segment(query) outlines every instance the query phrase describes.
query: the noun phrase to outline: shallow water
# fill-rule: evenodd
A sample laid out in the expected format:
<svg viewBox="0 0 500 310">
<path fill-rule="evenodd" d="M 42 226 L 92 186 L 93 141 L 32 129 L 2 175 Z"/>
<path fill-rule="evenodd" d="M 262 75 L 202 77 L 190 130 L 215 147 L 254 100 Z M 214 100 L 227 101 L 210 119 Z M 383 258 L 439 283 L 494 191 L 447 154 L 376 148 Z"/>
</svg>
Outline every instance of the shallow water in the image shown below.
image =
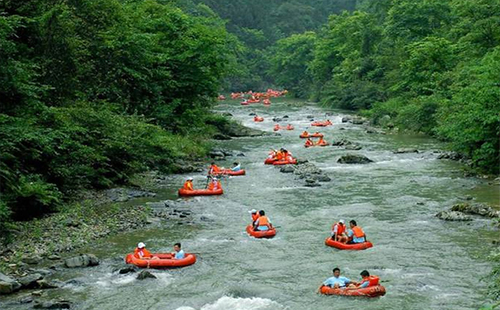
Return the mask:
<svg viewBox="0 0 500 310">
<path fill-rule="evenodd" d="M 282 104 L 242 107 L 233 101 L 218 106 L 217 110 L 230 112 L 249 127 L 272 131 L 272 116 L 289 115 L 289 121 L 296 129 L 278 136 L 236 139 L 219 143 L 222 147 L 244 152 L 246 156 L 236 158 L 247 171 L 247 176 L 223 179 L 224 196 L 189 198 L 194 217 L 204 216 L 214 221 L 181 226 L 172 223 L 150 229 L 122 234 L 100 242 L 85 251 L 97 254 L 104 261 L 97 267 L 66 271 L 55 276 L 61 280 L 76 278 L 76 283 L 66 285 L 63 290 L 48 291 L 48 297 L 62 297 L 75 301 L 76 309 L 117 309 L 136 308 L 156 310 L 289 309 L 476 309 L 487 301 L 485 294 L 488 285 L 482 279 L 492 268 L 484 258 L 490 250 L 490 244 L 497 234 L 486 219 L 465 223 L 439 221 L 434 215 L 469 195 L 481 202 L 499 203 L 498 186 L 488 185 L 488 181 L 462 177 L 462 166 L 456 162 L 437 160 L 435 151 L 445 147 L 441 143 L 423 136 L 366 134 L 361 126 L 341 123 L 342 111 L 328 117 L 335 125 L 322 129 L 328 142 L 344 138 L 362 145 L 361 151 L 348 151 L 335 147 L 305 149 L 298 134 L 311 123 L 305 115 L 314 115 L 317 120 L 324 120 L 326 111 L 315 106 L 292 107 Z M 145 241 L 151 251 L 171 251 L 172 243 L 181 242 L 185 251 L 198 253 L 198 262 L 191 267 L 172 270 L 152 270 L 158 280 L 136 281 L 134 275 L 118 275 L 112 272 L 138 241 Z M 364 269 L 380 276 L 387 291 L 384 297 L 372 299 L 321 296 L 316 293 L 317 288 L 330 274 L 334 267 L 340 267 L 344 275 L 358 282 L 360 271 Z M 316 188 L 303 187 L 304 182 L 263 163 L 269 149 L 286 146 L 295 156 L 309 160 L 325 171 L 333 180 Z M 339 251 L 325 246 L 324 241 L 333 222 L 342 218 L 348 221 L 355 218 L 375 247 L 364 251 Z M 264 209 L 278 230 L 276 238 L 267 241 L 250 238 L 244 230 L 251 218 L 247 211 L 253 208 Z M 343 165 L 335 162 L 344 153 L 362 153 L 376 162 L 366 165 Z M 173 198 L 185 176 L 172 176 L 155 200 Z M 392 154 L 398 147 L 413 147 L 419 150 L 418 154 Z M 263 123 L 254 123 L 248 114 L 255 111 L 266 118 Z M 15 304 L 12 297 L 6 302 L 6 309 L 19 309 L 32 306 Z M 205 176 L 195 174 L 195 186 L 205 184 Z M 231 158 L 220 165 L 229 166 L 235 158 Z"/>
</svg>

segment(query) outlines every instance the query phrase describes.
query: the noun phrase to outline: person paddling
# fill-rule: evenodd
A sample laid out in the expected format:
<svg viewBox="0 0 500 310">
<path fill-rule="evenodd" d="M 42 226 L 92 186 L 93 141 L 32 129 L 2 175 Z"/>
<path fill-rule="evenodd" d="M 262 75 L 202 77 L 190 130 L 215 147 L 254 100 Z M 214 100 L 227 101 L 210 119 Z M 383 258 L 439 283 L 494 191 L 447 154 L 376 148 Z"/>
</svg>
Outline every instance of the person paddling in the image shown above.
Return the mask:
<svg viewBox="0 0 500 310">
<path fill-rule="evenodd" d="M 255 222 L 254 223 L 254 230 L 257 231 L 266 231 L 272 229 L 272 224 L 268 217 L 265 215 L 265 211 L 264 210 L 260 210 L 259 212 L 259 216 Z"/>
<path fill-rule="evenodd" d="M 212 177 L 211 180 L 208 185 L 208 190 L 213 190 L 213 191 L 217 190 L 221 188 L 221 184 L 219 180 L 216 177 Z"/>
<path fill-rule="evenodd" d="M 356 220 L 352 220 L 349 222 L 350 228 L 347 233 L 348 240 L 347 243 L 349 244 L 362 243 L 366 241 L 366 236 L 364 232 L 361 227 L 357 226 Z"/>
</svg>

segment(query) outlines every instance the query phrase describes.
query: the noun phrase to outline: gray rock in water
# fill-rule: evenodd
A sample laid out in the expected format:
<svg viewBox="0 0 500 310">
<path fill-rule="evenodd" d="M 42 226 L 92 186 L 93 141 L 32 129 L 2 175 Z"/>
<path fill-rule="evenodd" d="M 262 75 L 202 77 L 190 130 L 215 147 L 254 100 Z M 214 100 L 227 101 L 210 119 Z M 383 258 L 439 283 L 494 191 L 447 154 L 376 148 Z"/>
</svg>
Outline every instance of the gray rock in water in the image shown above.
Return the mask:
<svg viewBox="0 0 500 310">
<path fill-rule="evenodd" d="M 282 118 L 276 118 L 276 117 L 272 119 L 273 121 L 278 123 L 282 121 Z"/>
<path fill-rule="evenodd" d="M 338 163 L 345 164 L 367 164 L 373 162 L 373 161 L 366 157 L 367 156 L 356 154 L 348 154 L 340 157 L 337 161 Z"/>
<path fill-rule="evenodd" d="M 456 152 L 446 152 L 439 155 L 438 155 L 437 159 L 446 159 L 453 160 L 457 161 L 463 159 L 463 156 L 460 154 Z"/>
<path fill-rule="evenodd" d="M 492 209 L 492 208 L 483 204 L 478 204 L 460 203 L 462 204 L 457 204 L 452 207 L 450 211 L 456 211 L 465 213 L 470 214 L 493 218 L 500 218 L 500 211 Z"/>
<path fill-rule="evenodd" d="M 419 151 L 417 149 L 413 148 L 398 148 L 397 150 L 393 152 L 394 154 L 411 153 L 419 153 Z"/>
<path fill-rule="evenodd" d="M 281 118 L 286 119 L 290 118 L 289 117 L 288 115 L 285 115 Z"/>
<path fill-rule="evenodd" d="M 448 221 L 470 221 L 473 219 L 460 212 L 454 211 L 442 211 L 436 214 L 436 216 L 440 219 Z"/>
<path fill-rule="evenodd" d="M 352 120 L 352 117 L 350 116 L 343 116 L 341 121 L 343 122 L 341 123 L 346 123 Z"/>
<path fill-rule="evenodd" d="M 249 116 L 255 116 L 258 114 L 251 112 L 253 113 L 249 113 Z"/>
<path fill-rule="evenodd" d="M 42 275 L 38 273 L 33 273 L 35 274 L 30 274 L 20 278 L 18 280 L 21 284 L 23 288 L 33 288 L 37 286 L 37 281 L 42 279 L 43 277 Z"/>
<path fill-rule="evenodd" d="M 41 289 L 50 289 L 57 288 L 59 287 L 55 284 L 44 279 L 36 281 L 36 283 L 35 287 Z"/>
<path fill-rule="evenodd" d="M 49 255 L 47 258 L 50 260 L 58 260 L 62 258 L 58 255 L 52 254 L 54 255 Z"/>
<path fill-rule="evenodd" d="M 144 270 L 140 272 L 137 277 L 138 280 L 145 280 L 143 279 L 151 278 L 156 279 L 157 277 L 153 275 L 153 274 L 146 270 Z"/>
<path fill-rule="evenodd" d="M 363 147 L 357 144 L 349 144 L 344 147 L 347 150 L 361 150 L 362 148 Z"/>
<path fill-rule="evenodd" d="M 309 119 L 314 119 L 314 116 L 312 115 L 307 115 L 306 118 Z"/>
<path fill-rule="evenodd" d="M 91 266 L 95 266 L 99 265 L 99 259 L 93 254 L 83 254 L 81 255 L 76 257 L 70 258 L 65 260 L 65 266 L 68 268 L 84 267 Z"/>
<path fill-rule="evenodd" d="M 280 172 L 285 173 L 293 173 L 295 169 L 293 169 L 295 168 L 289 165 L 285 165 L 280 168 Z"/>
<path fill-rule="evenodd" d="M 71 302 L 63 300 L 59 300 L 61 301 L 53 301 L 35 302 L 33 308 L 38 309 L 70 309 L 72 304 Z"/>
<path fill-rule="evenodd" d="M 3 294 L 10 294 L 15 292 L 21 289 L 22 285 L 18 282 L 12 278 L 2 273 L 0 273 L 0 295 Z"/>
<path fill-rule="evenodd" d="M 140 269 L 134 265 L 127 265 L 123 267 L 118 269 L 118 273 L 121 274 L 134 273 L 138 271 Z"/>
<path fill-rule="evenodd" d="M 225 156 L 223 152 L 219 151 L 210 151 L 208 155 L 212 158 L 224 158 Z"/>
<path fill-rule="evenodd" d="M 19 301 L 21 304 L 25 304 L 33 302 L 33 297 L 31 296 L 27 296 L 23 298 Z"/>
<path fill-rule="evenodd" d="M 236 155 L 239 157 L 245 157 L 246 155 L 242 152 L 241 152 Z"/>
<path fill-rule="evenodd" d="M 306 183 L 305 186 L 308 187 L 317 187 L 321 186 L 316 180 L 312 179 L 306 179 Z"/>
<path fill-rule="evenodd" d="M 330 182 L 331 180 L 331 178 L 325 175 L 321 174 L 316 176 L 315 175 L 315 179 L 320 182 Z"/>
<path fill-rule="evenodd" d="M 359 125 L 360 125 L 364 124 L 367 120 L 364 118 L 360 117 L 356 117 L 351 120 L 352 124 Z"/>
</svg>

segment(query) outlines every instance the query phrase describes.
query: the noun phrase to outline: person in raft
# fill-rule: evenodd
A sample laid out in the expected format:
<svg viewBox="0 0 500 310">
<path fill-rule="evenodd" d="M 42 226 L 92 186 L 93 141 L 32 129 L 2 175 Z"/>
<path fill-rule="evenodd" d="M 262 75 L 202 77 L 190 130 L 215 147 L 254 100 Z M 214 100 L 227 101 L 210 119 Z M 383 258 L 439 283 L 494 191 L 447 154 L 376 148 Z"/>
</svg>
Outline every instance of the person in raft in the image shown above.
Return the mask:
<svg viewBox="0 0 500 310">
<path fill-rule="evenodd" d="M 241 166 L 238 162 L 234 162 L 233 165 L 234 166 L 230 169 L 235 172 L 236 172 L 241 170 Z"/>
<path fill-rule="evenodd" d="M 212 162 L 210 167 L 209 168 L 208 174 L 211 175 L 213 175 L 220 174 L 221 170 L 222 169 L 218 167 L 215 163 L 216 162 Z"/>
<path fill-rule="evenodd" d="M 217 190 L 221 188 L 221 184 L 219 180 L 215 177 L 212 177 L 211 180 L 208 185 L 207 189 L 209 190 L 213 190 L 213 191 Z"/>
<path fill-rule="evenodd" d="M 259 218 L 259 214 L 257 210 L 256 209 L 252 209 L 252 210 L 248 212 L 251 213 L 252 222 L 252 226 L 255 226 L 255 221 Z"/>
<path fill-rule="evenodd" d="M 379 284 L 379 277 L 377 276 L 370 276 L 369 272 L 367 270 L 363 270 L 360 274 L 362 278 L 361 282 L 355 283 L 347 289 L 354 289 L 365 288 L 375 286 Z"/>
<path fill-rule="evenodd" d="M 193 187 L 193 178 L 191 177 L 189 177 L 185 182 L 183 186 L 183 189 L 191 191 L 194 190 Z"/>
<path fill-rule="evenodd" d="M 355 220 L 352 220 L 349 222 L 350 228 L 347 233 L 348 240 L 347 241 L 348 244 L 362 243 L 366 241 L 366 236 L 364 232 L 357 224 Z"/>
<path fill-rule="evenodd" d="M 173 247 L 174 251 L 174 252 L 171 253 L 173 258 L 176 259 L 181 259 L 185 258 L 185 254 L 183 250 L 181 248 L 181 243 L 175 243 Z"/>
<path fill-rule="evenodd" d="M 345 240 L 346 236 L 345 238 L 344 232 L 346 231 L 345 221 L 342 219 L 340 219 L 339 222 L 335 223 L 332 225 L 332 229 L 331 236 L 332 240 L 336 241 L 340 241 Z"/>
<path fill-rule="evenodd" d="M 345 288 L 353 283 L 350 279 L 343 276 L 340 276 L 340 269 L 336 267 L 336 268 L 333 269 L 333 277 L 331 277 L 325 280 L 318 290 L 319 291 L 320 290 L 322 286 L 327 286 L 333 288 Z"/>
<path fill-rule="evenodd" d="M 254 230 L 257 231 L 266 231 L 270 229 L 272 229 L 272 224 L 268 217 L 265 215 L 265 211 L 264 210 L 260 210 L 259 212 L 259 216 L 255 222 L 254 223 Z"/>
<path fill-rule="evenodd" d="M 138 259 L 160 259 L 156 256 L 153 256 L 145 247 L 145 243 L 141 242 L 139 242 L 137 247 L 134 251 L 134 257 Z"/>
<path fill-rule="evenodd" d="M 305 143 L 306 148 L 307 147 L 314 146 L 314 142 L 309 138 L 308 137 Z"/>
<path fill-rule="evenodd" d="M 304 133 L 301 134 L 301 136 L 308 137 L 309 135 L 308 131 L 306 130 L 302 132 Z"/>
</svg>

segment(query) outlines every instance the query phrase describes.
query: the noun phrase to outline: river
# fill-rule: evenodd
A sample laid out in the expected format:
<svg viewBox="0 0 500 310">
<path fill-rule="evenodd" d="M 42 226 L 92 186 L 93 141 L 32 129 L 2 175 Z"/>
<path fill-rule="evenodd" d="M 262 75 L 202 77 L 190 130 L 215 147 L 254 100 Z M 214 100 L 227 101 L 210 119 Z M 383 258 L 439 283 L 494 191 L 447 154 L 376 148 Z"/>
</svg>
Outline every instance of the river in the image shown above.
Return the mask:
<svg viewBox="0 0 500 310">
<path fill-rule="evenodd" d="M 223 179 L 224 196 L 190 198 L 188 203 L 194 216 L 208 218 L 193 225 L 164 224 L 142 231 L 129 232 L 98 242 L 83 251 L 97 254 L 103 262 L 97 267 L 58 272 L 54 277 L 60 280 L 77 279 L 59 290 L 49 291 L 47 297 L 62 297 L 73 301 L 76 309 L 139 309 L 160 310 L 271 309 L 476 309 L 486 302 L 487 283 L 483 279 L 491 271 L 491 263 L 485 259 L 498 232 L 484 218 L 469 222 L 445 222 L 434 217 L 437 212 L 447 209 L 468 195 L 474 197 L 475 201 L 498 204 L 499 196 L 498 186 L 489 185 L 487 181 L 475 178 L 464 178 L 461 163 L 437 159 L 436 151 L 444 148 L 443 144 L 428 137 L 402 134 L 369 134 L 360 126 L 341 123 L 343 111 L 328 111 L 314 105 L 291 105 L 276 103 L 269 107 L 258 105 L 245 107 L 232 100 L 216 106 L 216 110 L 231 113 L 246 126 L 272 132 L 272 117 L 287 115 L 295 130 L 280 132 L 282 136 L 273 136 L 235 139 L 217 143 L 222 147 L 242 152 L 246 155 L 237 159 L 247 171 L 247 176 Z M 173 243 L 182 242 L 185 251 L 199 253 L 197 264 L 186 268 L 171 270 L 151 270 L 159 279 L 142 281 L 135 280 L 135 274 L 118 275 L 112 272 L 139 241 L 145 241 L 151 251 L 171 251 Z M 380 277 L 388 293 L 383 297 L 371 299 L 323 296 L 316 293 L 318 286 L 331 275 L 333 267 L 339 267 L 344 275 L 358 282 L 360 270 L 366 269 Z M 286 147 L 297 157 L 311 161 L 331 177 L 332 181 L 315 188 L 303 187 L 304 182 L 263 163 L 270 148 Z M 355 219 L 375 246 L 364 251 L 341 251 L 325 246 L 324 242 L 333 221 Z M 314 115 L 316 120 L 331 119 L 335 125 L 321 130 L 328 142 L 343 138 L 362 144 L 363 150 L 347 151 L 339 147 L 305 149 L 297 135 L 311 123 L 306 115 Z M 275 239 L 261 240 L 250 238 L 244 230 L 250 220 L 249 209 L 264 209 L 279 231 Z M 186 175 L 170 176 L 154 200 L 174 199 Z M 342 165 L 335 161 L 346 152 L 364 154 L 375 162 L 367 165 Z M 400 147 L 418 148 L 419 153 L 393 154 Z M 249 112 L 256 112 L 265 118 L 264 123 L 254 123 Z M 205 176 L 195 173 L 195 187 L 205 184 Z M 30 305 L 9 305 L 6 309 L 28 309 Z M 217 163 L 227 168 L 235 158 Z M 327 118 L 324 112 L 334 112 Z M 138 200 L 133 203 L 142 203 L 147 200 Z"/>
</svg>

